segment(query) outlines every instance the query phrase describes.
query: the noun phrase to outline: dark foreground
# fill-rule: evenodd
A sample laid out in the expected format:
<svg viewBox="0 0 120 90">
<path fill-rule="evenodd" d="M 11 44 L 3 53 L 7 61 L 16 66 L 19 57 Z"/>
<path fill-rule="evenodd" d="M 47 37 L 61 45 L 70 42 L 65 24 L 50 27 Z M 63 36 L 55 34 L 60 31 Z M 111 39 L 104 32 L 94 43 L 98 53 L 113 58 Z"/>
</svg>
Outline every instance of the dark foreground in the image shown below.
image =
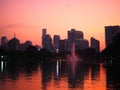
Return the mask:
<svg viewBox="0 0 120 90">
<path fill-rule="evenodd" d="M 14 59 L 11 60 L 3 61 L 1 59 L 0 64 L 0 90 L 43 90 L 119 90 L 120 86 L 120 75 L 119 71 L 120 65 L 116 63 L 116 64 L 111 63 L 107 64 L 107 66 L 101 63 L 91 63 L 91 64 L 80 62 L 82 61 L 68 61 L 65 59 L 59 59 L 53 60 L 49 58 L 50 59 L 44 60 L 39 60 L 39 62 L 31 62 L 33 61 L 36 59 L 29 60 L 28 60 L 28 58 L 25 60 L 24 58 L 24 63 L 14 62 L 13 61 Z M 32 61 L 29 63 L 26 61 Z"/>
</svg>

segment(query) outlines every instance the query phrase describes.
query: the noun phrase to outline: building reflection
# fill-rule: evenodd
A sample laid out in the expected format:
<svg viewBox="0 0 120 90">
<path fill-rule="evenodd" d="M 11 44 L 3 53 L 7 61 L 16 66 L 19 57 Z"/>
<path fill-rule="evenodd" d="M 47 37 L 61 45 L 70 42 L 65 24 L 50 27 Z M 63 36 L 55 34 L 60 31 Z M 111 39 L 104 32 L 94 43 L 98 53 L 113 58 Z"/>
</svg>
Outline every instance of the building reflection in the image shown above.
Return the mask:
<svg viewBox="0 0 120 90">
<path fill-rule="evenodd" d="M 11 82 L 16 82 L 16 80 L 18 80 L 20 76 L 20 74 L 23 74 L 26 80 L 31 79 L 32 75 L 33 75 L 33 71 L 37 70 L 37 65 L 35 65 L 31 63 L 30 65 L 30 63 L 24 64 L 26 63 L 22 63 L 21 65 L 15 61 L 18 61 L 17 58 L 9 58 L 8 61 L 2 60 L 0 62 L 0 79 L 6 78 L 7 80 L 7 78 L 10 79 Z"/>
<path fill-rule="evenodd" d="M 5 73 L 8 77 L 12 83 L 13 84 L 19 79 L 20 71 L 20 69 L 18 65 L 15 61 L 18 59 L 15 58 L 10 58 L 15 62 L 11 62 L 9 58 L 9 62 L 7 62 L 7 69 Z"/>
<path fill-rule="evenodd" d="M 34 72 L 35 71 L 38 69 L 38 66 L 31 63 L 28 64 L 20 69 L 23 69 L 19 71 L 23 73 L 26 80 L 31 80 Z"/>
<path fill-rule="evenodd" d="M 76 87 L 76 86 L 77 82 L 76 84 L 77 78 L 77 74 L 78 64 L 77 66 L 78 61 L 68 61 L 68 81 L 69 85 L 74 86 L 72 87 Z"/>
<path fill-rule="evenodd" d="M 120 65 L 118 64 L 110 64 L 107 68 L 106 73 L 107 77 L 107 81 L 106 79 L 107 83 L 107 88 L 111 88 L 111 90 L 119 90 L 120 88 L 120 70 L 118 70 L 120 67 Z"/>
<path fill-rule="evenodd" d="M 55 72 L 54 74 L 54 78 L 55 80 L 59 80 L 60 78 L 60 67 L 61 63 L 60 65 L 61 62 L 57 60 L 56 62 L 55 69 L 54 73 Z"/>
<path fill-rule="evenodd" d="M 53 67 L 52 63 L 48 61 L 49 62 L 43 61 L 42 66 L 42 89 L 45 90 L 46 90 L 48 86 L 52 79 L 52 75 Z"/>
<path fill-rule="evenodd" d="M 97 80 L 95 79 L 99 80 L 100 78 L 100 64 L 92 64 L 91 67 L 91 79 L 93 80 Z"/>
<path fill-rule="evenodd" d="M 68 90 L 105 90 L 109 89 L 114 90 L 119 90 L 120 86 L 120 76 L 118 68 L 120 67 L 119 64 L 115 65 L 113 64 L 105 69 L 106 68 L 102 66 L 104 65 L 98 64 L 85 64 L 79 61 L 74 61 L 58 60 L 50 61 L 46 60 L 41 63 L 43 64 L 26 64 L 28 65 L 19 66 L 18 63 L 12 62 L 0 61 L 0 84 L 1 82 L 5 84 L 6 84 L 9 82 L 14 86 L 20 83 L 18 82 L 21 81 L 21 83 L 28 83 L 28 80 L 31 84 L 35 83 L 34 85 L 36 85 L 36 84 L 43 90 L 60 90 L 64 89 L 63 87 Z M 11 59 L 14 61 L 17 59 Z M 37 83 L 34 82 L 38 81 Z M 39 79 L 39 80 L 36 79 L 40 78 Z M 39 75 L 38 73 L 39 71 Z"/>
<path fill-rule="evenodd" d="M 75 68 L 74 70 L 72 69 L 74 65 L 71 67 L 71 64 L 68 64 L 68 83 L 69 83 L 69 87 L 71 87 L 71 88 L 76 88 L 76 87 L 82 88 L 83 89 L 83 85 L 84 85 L 84 78 L 86 74 L 88 73 L 89 69 L 88 65 L 86 65 L 78 61 L 77 62 L 74 62 L 74 63 L 72 62 L 73 65 L 75 63 L 75 67 L 74 67 Z M 74 71 L 75 70 L 75 71 Z"/>
</svg>

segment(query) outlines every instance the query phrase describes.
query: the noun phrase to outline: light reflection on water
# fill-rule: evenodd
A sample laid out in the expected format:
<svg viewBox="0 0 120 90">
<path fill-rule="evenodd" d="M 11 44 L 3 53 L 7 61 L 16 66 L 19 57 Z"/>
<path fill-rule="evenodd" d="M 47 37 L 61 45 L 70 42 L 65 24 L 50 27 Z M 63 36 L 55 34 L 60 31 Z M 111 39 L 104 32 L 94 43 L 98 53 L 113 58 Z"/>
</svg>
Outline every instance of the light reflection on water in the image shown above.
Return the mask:
<svg viewBox="0 0 120 90">
<path fill-rule="evenodd" d="M 41 64 L 30 66 L 23 67 L 19 67 L 15 64 L 16 65 L 5 64 L 8 62 L 5 62 L 1 61 L 0 70 L 0 90 L 40 90 L 114 90 L 118 89 L 119 90 L 120 83 L 116 80 L 120 80 L 120 78 L 118 77 L 116 77 L 117 72 L 115 72 L 113 66 L 110 67 L 112 68 L 107 69 L 102 65 L 104 64 L 95 64 L 87 65 L 89 64 L 84 64 L 78 61 L 74 61 L 74 63 L 70 61 L 58 60 L 50 62 L 44 62 Z M 113 72 L 114 70 L 114 74 Z"/>
</svg>

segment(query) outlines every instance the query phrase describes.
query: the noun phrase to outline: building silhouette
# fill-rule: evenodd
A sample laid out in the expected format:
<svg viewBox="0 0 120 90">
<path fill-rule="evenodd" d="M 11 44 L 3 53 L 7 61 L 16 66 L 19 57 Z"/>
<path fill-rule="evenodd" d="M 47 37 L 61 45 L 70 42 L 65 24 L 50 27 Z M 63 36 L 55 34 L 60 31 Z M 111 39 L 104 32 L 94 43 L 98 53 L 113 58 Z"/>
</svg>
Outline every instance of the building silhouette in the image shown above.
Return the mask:
<svg viewBox="0 0 120 90">
<path fill-rule="evenodd" d="M 44 27 L 42 30 L 42 48 L 46 47 L 45 46 L 44 47 L 45 43 L 44 39 L 47 33 L 47 31 Z"/>
<path fill-rule="evenodd" d="M 75 40 L 75 43 L 76 49 L 81 49 L 81 50 L 85 49 L 89 47 L 89 41 L 85 39 L 79 39 Z"/>
<path fill-rule="evenodd" d="M 120 32 L 120 26 L 105 26 L 105 39 L 106 47 L 112 43 L 112 40 L 115 35 Z"/>
<path fill-rule="evenodd" d="M 74 29 L 70 29 L 72 30 L 68 31 L 68 51 L 70 51 L 73 43 L 75 43 L 75 39 L 76 40 L 80 39 L 78 40 L 83 39 L 84 36 L 82 35 L 84 35 L 82 31 L 78 31 Z"/>
<path fill-rule="evenodd" d="M 50 35 L 46 33 L 48 32 L 47 31 L 44 27 L 42 30 L 42 48 L 44 48 L 52 52 L 54 52 L 53 44 L 52 43 L 52 39 Z"/>
<path fill-rule="evenodd" d="M 59 47 L 60 45 L 59 49 L 60 47 L 60 52 L 64 51 L 67 52 L 67 48 L 68 44 L 67 46 L 68 40 L 66 39 L 62 40 L 60 40 L 60 44 Z"/>
<path fill-rule="evenodd" d="M 7 46 L 8 40 L 6 36 L 2 36 L 1 39 L 1 44 L 0 48 L 4 49 L 6 51 L 7 50 Z"/>
<path fill-rule="evenodd" d="M 98 52 L 100 51 L 100 42 L 96 39 L 93 37 L 91 37 L 90 40 L 90 47 L 93 48 Z"/>
<path fill-rule="evenodd" d="M 57 54 L 59 51 L 59 49 L 60 37 L 59 35 L 54 35 L 54 49 Z"/>
<path fill-rule="evenodd" d="M 27 40 L 25 43 L 20 44 L 19 49 L 21 51 L 25 51 L 28 46 L 32 45 L 32 41 Z"/>
<path fill-rule="evenodd" d="M 1 39 L 1 46 L 5 46 L 8 42 L 8 40 L 6 36 L 2 36 Z"/>
<path fill-rule="evenodd" d="M 75 43 L 75 48 L 78 49 L 85 49 L 89 47 L 89 41 L 85 39 L 84 40 L 84 35 L 82 31 L 78 31 L 74 29 L 71 29 L 71 31 L 68 31 L 68 51 L 70 51 L 73 43 Z"/>
<path fill-rule="evenodd" d="M 68 39 L 72 40 L 79 39 L 83 39 L 83 32 L 82 31 L 78 31 L 74 29 L 71 29 L 71 31 L 68 31 Z"/>
<path fill-rule="evenodd" d="M 48 34 L 46 34 L 43 39 L 44 44 L 43 42 L 43 48 L 45 48 L 50 51 L 53 52 L 54 52 L 52 41 L 52 39 L 50 35 Z"/>
<path fill-rule="evenodd" d="M 18 51 L 19 50 L 20 42 L 15 36 L 15 34 L 13 39 L 12 37 L 12 39 L 8 41 L 7 50 L 10 51 Z"/>
<path fill-rule="evenodd" d="M 37 48 L 38 52 L 39 51 L 41 50 L 41 46 L 37 45 L 34 46 Z"/>
</svg>

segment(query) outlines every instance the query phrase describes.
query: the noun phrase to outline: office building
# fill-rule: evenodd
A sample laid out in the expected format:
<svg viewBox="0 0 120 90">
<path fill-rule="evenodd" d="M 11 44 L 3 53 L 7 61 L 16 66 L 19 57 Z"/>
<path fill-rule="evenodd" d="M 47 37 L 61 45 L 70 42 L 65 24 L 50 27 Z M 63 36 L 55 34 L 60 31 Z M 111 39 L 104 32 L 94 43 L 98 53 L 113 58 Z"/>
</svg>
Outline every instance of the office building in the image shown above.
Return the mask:
<svg viewBox="0 0 120 90">
<path fill-rule="evenodd" d="M 106 47 L 112 43 L 112 40 L 115 35 L 120 32 L 120 26 L 105 26 L 105 39 Z"/>
<path fill-rule="evenodd" d="M 90 47 L 93 48 L 98 52 L 100 51 L 100 44 L 99 40 L 98 40 L 93 37 L 91 37 L 90 40 L 91 44 L 90 42 Z"/>
<path fill-rule="evenodd" d="M 73 43 L 75 43 L 75 40 L 82 39 L 83 39 L 84 35 L 83 37 L 83 32 L 82 31 L 78 31 L 74 29 L 71 29 L 71 31 L 68 31 L 68 51 L 70 51 Z"/>
<path fill-rule="evenodd" d="M 46 34 L 43 39 L 44 44 L 43 42 L 43 48 L 45 48 L 50 51 L 53 52 L 54 52 L 52 41 L 52 39 L 50 35 L 48 34 Z"/>
<path fill-rule="evenodd" d="M 58 54 L 59 50 L 60 37 L 59 35 L 54 35 L 54 48 L 55 52 L 57 52 Z"/>
<path fill-rule="evenodd" d="M 81 49 L 81 50 L 85 49 L 89 47 L 89 43 L 88 40 L 84 39 L 78 39 L 74 41 L 76 42 L 75 43 L 76 49 Z"/>
<path fill-rule="evenodd" d="M 5 46 L 8 42 L 8 40 L 6 36 L 2 36 L 1 39 L 1 46 Z"/>
<path fill-rule="evenodd" d="M 46 29 L 44 29 L 46 28 L 42 29 L 42 48 L 44 48 L 45 41 L 44 40 L 45 37 L 47 33 Z"/>
<path fill-rule="evenodd" d="M 63 51 L 67 52 L 67 47 L 68 45 L 67 44 L 68 40 L 66 39 L 62 40 L 60 40 L 60 44 L 59 47 L 60 45 L 59 49 L 60 47 L 60 52 Z"/>
</svg>

